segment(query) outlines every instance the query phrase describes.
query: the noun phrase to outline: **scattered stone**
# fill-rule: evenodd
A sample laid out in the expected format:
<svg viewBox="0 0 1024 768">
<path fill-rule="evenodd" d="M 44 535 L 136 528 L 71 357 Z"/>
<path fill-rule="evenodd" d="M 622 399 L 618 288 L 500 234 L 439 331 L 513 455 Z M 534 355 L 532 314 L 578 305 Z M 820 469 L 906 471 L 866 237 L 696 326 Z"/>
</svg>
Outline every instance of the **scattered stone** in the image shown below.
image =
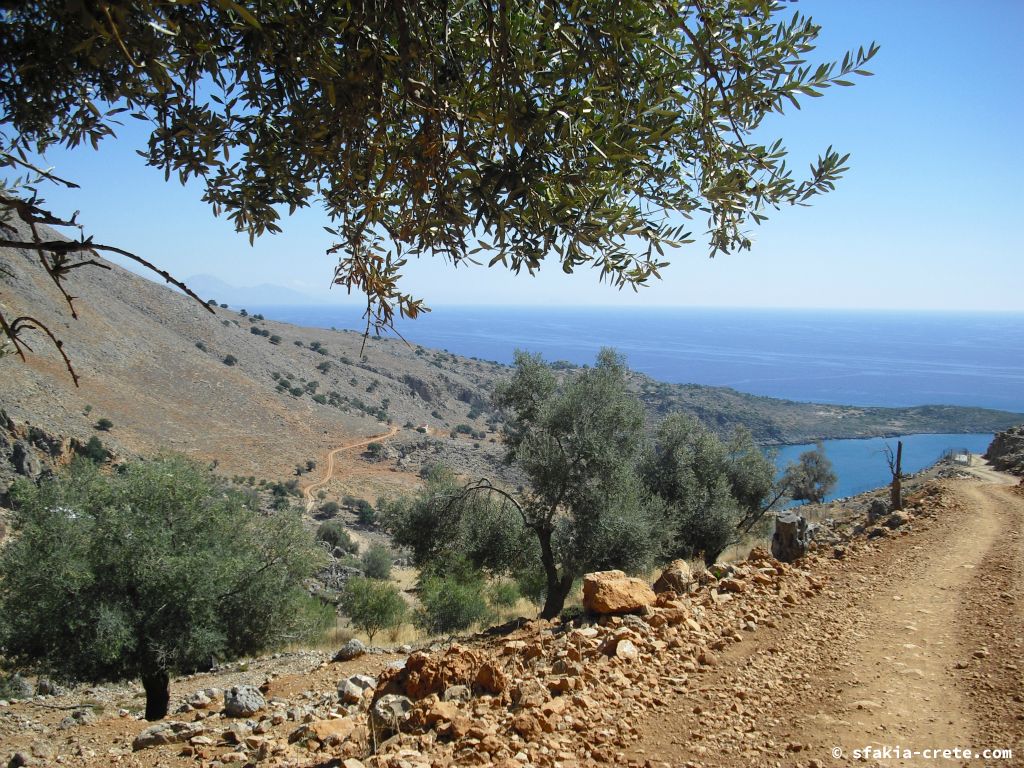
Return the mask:
<svg viewBox="0 0 1024 768">
<path fill-rule="evenodd" d="M 462 685 L 453 685 L 445 689 L 441 697 L 443 701 L 447 701 L 464 702 L 469 701 L 472 697 L 472 693 L 469 687 Z"/>
<path fill-rule="evenodd" d="M 887 502 L 882 499 L 873 499 L 870 505 L 867 516 L 869 524 L 873 524 L 878 520 L 889 514 L 889 506 Z"/>
<path fill-rule="evenodd" d="M 635 613 L 642 611 L 656 602 L 656 596 L 652 589 L 642 580 L 627 576 L 622 571 L 613 570 L 586 574 L 583 578 L 583 606 L 590 613 L 607 614 Z"/>
<path fill-rule="evenodd" d="M 263 695 L 257 688 L 250 686 L 235 686 L 224 693 L 224 714 L 228 717 L 249 717 L 264 709 L 266 705 Z"/>
<path fill-rule="evenodd" d="M 903 526 L 910 522 L 910 515 L 904 511 L 900 510 L 895 512 L 884 521 L 884 525 L 889 528 L 894 530 Z"/>
</svg>

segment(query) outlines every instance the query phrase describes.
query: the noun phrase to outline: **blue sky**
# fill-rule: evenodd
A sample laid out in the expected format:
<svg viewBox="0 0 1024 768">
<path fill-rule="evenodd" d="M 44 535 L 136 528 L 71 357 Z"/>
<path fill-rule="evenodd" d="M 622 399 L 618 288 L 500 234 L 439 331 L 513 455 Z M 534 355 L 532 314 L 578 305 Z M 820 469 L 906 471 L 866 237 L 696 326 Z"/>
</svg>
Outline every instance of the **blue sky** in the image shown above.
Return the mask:
<svg viewBox="0 0 1024 768">
<path fill-rule="evenodd" d="M 783 137 L 797 169 L 804 168 L 829 144 L 851 155 L 851 169 L 835 192 L 815 200 L 813 207 L 776 211 L 765 225 L 752 228 L 754 250 L 709 260 L 700 242 L 672 254 L 662 281 L 637 293 L 609 288 L 587 269 L 567 278 L 553 262 L 535 278 L 479 267 L 454 269 L 436 260 L 423 259 L 407 268 L 405 288 L 433 304 L 806 307 L 1024 311 L 1024 265 L 1016 227 L 1023 207 L 1024 153 L 1019 142 L 1024 122 L 1024 63 L 1020 43 L 1024 4 L 1016 0 L 984 0 L 968 5 L 946 1 L 809 0 L 796 6 L 823 26 L 817 57 L 841 57 L 844 50 L 877 41 L 882 49 L 869 67 L 876 76 L 857 80 L 855 88 L 834 88 L 767 124 L 766 135 Z M 46 158 L 59 174 L 80 182 L 81 191 L 46 190 L 44 196 L 58 212 L 81 210 L 81 220 L 97 241 L 127 248 L 182 277 L 205 273 L 235 285 L 279 284 L 307 293 L 317 302 L 356 302 L 329 286 L 334 260 L 323 253 L 331 244 L 324 215 L 314 207 L 284 221 L 285 233 L 260 239 L 254 247 L 200 201 L 201 187 L 167 183 L 134 152 L 145 139 L 129 125 L 99 150 L 51 151 Z"/>
</svg>

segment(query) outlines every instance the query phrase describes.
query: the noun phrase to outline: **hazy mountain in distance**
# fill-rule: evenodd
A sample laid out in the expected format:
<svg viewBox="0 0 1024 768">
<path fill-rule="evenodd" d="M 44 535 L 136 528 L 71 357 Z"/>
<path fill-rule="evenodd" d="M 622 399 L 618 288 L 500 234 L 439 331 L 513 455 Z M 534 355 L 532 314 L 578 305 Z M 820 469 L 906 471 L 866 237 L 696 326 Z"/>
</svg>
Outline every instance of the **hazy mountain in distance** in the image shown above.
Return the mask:
<svg viewBox="0 0 1024 768">
<path fill-rule="evenodd" d="M 183 281 L 203 299 L 215 299 L 218 304 L 225 303 L 234 308 L 242 308 L 253 305 L 298 305 L 322 303 L 312 296 L 284 286 L 264 283 L 256 286 L 234 286 L 212 275 L 201 274 L 192 276 Z"/>
</svg>

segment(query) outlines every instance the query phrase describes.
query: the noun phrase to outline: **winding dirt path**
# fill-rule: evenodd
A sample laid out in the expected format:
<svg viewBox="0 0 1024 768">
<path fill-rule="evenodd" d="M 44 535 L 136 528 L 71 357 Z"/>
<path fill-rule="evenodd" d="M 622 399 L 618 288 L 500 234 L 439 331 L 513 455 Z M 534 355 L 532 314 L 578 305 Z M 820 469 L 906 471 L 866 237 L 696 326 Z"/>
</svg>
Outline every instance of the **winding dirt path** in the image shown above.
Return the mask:
<svg viewBox="0 0 1024 768">
<path fill-rule="evenodd" d="M 832 573 L 825 591 L 790 613 L 783 611 L 777 625 L 726 651 L 717 667 L 703 675 L 697 692 L 684 695 L 642 723 L 639 753 L 657 766 L 795 766 L 817 768 L 836 765 L 903 766 L 1024 765 L 1024 496 L 1015 479 L 984 467 L 970 470 L 974 477 L 945 483 L 946 503 L 936 514 L 915 517 L 909 533 L 859 547 Z M 925 749 L 1013 749 L 1012 759 L 926 757 Z M 752 697 L 759 702 L 756 710 L 743 703 Z"/>
<path fill-rule="evenodd" d="M 328 452 L 325 472 L 322 478 L 306 486 L 303 490 L 303 494 L 306 501 L 306 511 L 310 512 L 316 504 L 315 495 L 316 491 L 323 487 L 332 479 L 335 469 L 335 461 L 337 454 L 343 451 L 366 446 L 373 442 L 382 441 L 390 438 L 398 433 L 400 427 L 392 426 L 387 432 L 337 447 Z"/>
</svg>

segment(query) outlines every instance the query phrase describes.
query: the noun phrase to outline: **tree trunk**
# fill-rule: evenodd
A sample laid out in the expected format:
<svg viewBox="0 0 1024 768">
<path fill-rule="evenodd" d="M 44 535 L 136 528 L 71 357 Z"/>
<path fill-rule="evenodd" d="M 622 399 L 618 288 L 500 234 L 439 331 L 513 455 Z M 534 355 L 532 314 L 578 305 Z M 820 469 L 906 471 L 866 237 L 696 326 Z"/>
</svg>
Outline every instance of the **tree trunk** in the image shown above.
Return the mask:
<svg viewBox="0 0 1024 768">
<path fill-rule="evenodd" d="M 903 509 L 901 482 L 902 474 L 902 452 L 903 446 L 902 441 L 898 441 L 892 481 L 890 492 L 890 507 L 894 511 Z"/>
<path fill-rule="evenodd" d="M 167 670 L 156 670 L 142 676 L 142 680 L 146 696 L 145 720 L 152 721 L 163 719 L 168 713 L 170 696 L 169 683 L 169 676 Z"/>
<path fill-rule="evenodd" d="M 572 584 L 571 575 L 560 579 L 551 546 L 551 530 L 538 530 L 537 533 L 540 545 L 542 565 L 545 571 L 547 586 L 545 601 L 540 617 L 549 620 L 558 616 L 564 607 L 564 603 Z"/>
</svg>

